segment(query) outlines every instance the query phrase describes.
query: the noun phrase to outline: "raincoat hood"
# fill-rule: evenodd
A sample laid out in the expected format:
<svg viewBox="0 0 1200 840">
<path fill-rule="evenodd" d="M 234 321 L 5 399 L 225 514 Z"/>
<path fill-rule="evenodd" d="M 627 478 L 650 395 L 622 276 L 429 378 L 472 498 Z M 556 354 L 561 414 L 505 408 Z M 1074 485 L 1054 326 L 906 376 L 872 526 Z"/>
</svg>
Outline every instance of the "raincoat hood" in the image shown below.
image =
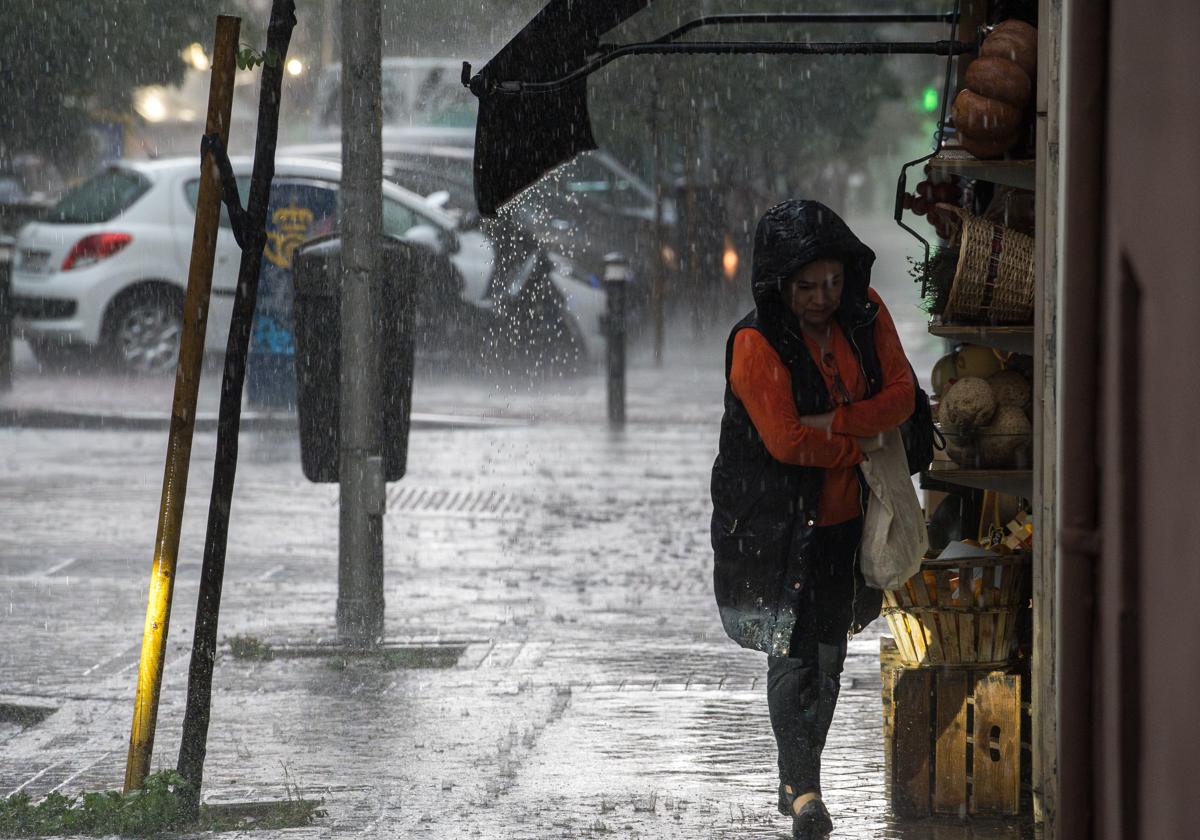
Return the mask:
<svg viewBox="0 0 1200 840">
<path fill-rule="evenodd" d="M 778 204 L 767 211 L 760 220 L 755 233 L 751 275 L 752 293 L 760 318 L 776 322 L 795 318 L 784 302 L 782 292 L 785 281 L 805 265 L 819 259 L 839 259 L 844 265 L 844 289 L 839 314 L 847 314 L 866 303 L 871 269 L 875 259 L 875 253 L 860 241 L 838 215 L 818 201 L 792 199 Z"/>
</svg>

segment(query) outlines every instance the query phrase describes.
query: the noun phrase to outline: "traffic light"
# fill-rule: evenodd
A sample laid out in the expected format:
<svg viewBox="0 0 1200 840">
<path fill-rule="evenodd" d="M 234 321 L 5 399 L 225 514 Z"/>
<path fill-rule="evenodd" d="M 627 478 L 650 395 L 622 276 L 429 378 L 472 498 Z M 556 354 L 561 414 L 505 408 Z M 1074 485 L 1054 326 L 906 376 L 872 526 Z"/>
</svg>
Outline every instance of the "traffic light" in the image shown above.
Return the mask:
<svg viewBox="0 0 1200 840">
<path fill-rule="evenodd" d="M 940 103 L 939 93 L 936 87 L 929 85 L 923 90 L 921 98 L 921 107 L 924 112 L 929 113 L 933 113 L 938 111 Z"/>
</svg>

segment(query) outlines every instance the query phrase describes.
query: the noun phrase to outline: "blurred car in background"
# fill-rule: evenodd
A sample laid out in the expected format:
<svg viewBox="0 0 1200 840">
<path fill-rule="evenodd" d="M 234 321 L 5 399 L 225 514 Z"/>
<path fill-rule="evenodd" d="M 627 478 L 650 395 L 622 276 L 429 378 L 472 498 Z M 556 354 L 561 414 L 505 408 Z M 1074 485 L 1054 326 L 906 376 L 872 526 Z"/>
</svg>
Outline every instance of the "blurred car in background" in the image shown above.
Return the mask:
<svg viewBox="0 0 1200 840">
<path fill-rule="evenodd" d="M 17 233 L 23 225 L 40 217 L 53 203 L 41 196 L 28 194 L 22 180 L 17 174 L 0 174 L 0 277 L 6 278 Z"/>
<path fill-rule="evenodd" d="M 437 143 L 473 147 L 477 107 L 477 99 L 460 83 L 462 59 L 422 57 L 384 57 L 381 64 L 381 88 L 382 128 L 384 140 L 401 139 L 411 142 Z M 325 67 L 318 78 L 314 100 L 312 134 L 315 139 L 332 141 L 341 139 L 341 64 L 333 63 Z"/>
<path fill-rule="evenodd" d="M 619 251 L 629 259 L 633 274 L 628 296 L 635 321 L 648 302 L 657 261 L 661 261 L 668 278 L 679 269 L 672 245 L 677 213 L 672 199 L 664 198 L 662 213 L 664 243 L 656 243 L 654 190 L 604 150 L 586 151 L 546 175 L 502 210 L 499 219 L 510 220 L 533 233 L 546 248 L 569 257 L 593 286 L 600 287 L 605 255 Z M 473 150 L 448 143 L 426 144 L 385 140 L 383 150 L 385 179 L 425 196 L 451 214 L 473 222 L 478 216 L 473 184 Z M 340 142 L 295 145 L 282 150 L 290 154 L 341 160 Z M 485 231 L 493 220 L 483 220 Z"/>
<path fill-rule="evenodd" d="M 17 238 L 12 276 L 12 292 L 17 327 L 42 362 L 56 364 L 81 351 L 101 354 L 121 369 L 134 372 L 170 371 L 176 362 L 199 179 L 196 158 L 147 162 L 124 162 L 108 167 L 64 195 L 42 220 L 25 226 Z M 383 233 L 423 245 L 432 260 L 418 286 L 417 351 L 432 356 L 504 353 L 569 360 L 598 358 L 604 345 L 600 319 L 605 303 L 603 293 L 589 285 L 565 258 L 545 252 L 530 236 L 510 227 L 498 241 L 479 229 L 470 229 L 417 194 L 384 181 Z M 291 258 L 301 241 L 337 229 L 340 164 L 325 160 L 279 157 L 276 161 L 252 349 L 264 353 L 290 353 Z M 241 255 L 224 210 L 218 237 L 206 347 L 211 351 L 224 350 Z M 244 196 L 247 191 L 252 161 L 235 158 L 233 167 Z"/>
<path fill-rule="evenodd" d="M 0 173 L 0 205 L 8 205 L 25 200 L 27 196 L 19 180 L 14 176 L 7 176 Z"/>
</svg>

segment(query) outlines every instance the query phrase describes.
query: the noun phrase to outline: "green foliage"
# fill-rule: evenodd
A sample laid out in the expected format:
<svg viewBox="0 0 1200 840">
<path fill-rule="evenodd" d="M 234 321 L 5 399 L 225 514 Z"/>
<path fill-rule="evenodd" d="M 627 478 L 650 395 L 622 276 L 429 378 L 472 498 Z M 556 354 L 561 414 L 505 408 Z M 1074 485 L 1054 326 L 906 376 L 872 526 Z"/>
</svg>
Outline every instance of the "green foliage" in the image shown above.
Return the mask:
<svg viewBox="0 0 1200 840">
<path fill-rule="evenodd" d="M 238 69 L 247 70 L 259 65 L 275 67 L 279 64 L 280 56 L 274 48 L 263 51 L 257 50 L 250 46 L 243 44 L 236 57 Z"/>
<path fill-rule="evenodd" d="M 958 252 L 956 248 L 941 247 L 933 250 L 928 261 L 911 257 L 906 258 L 909 265 L 909 274 L 920 286 L 921 303 L 920 308 L 928 314 L 935 315 L 942 313 L 945 309 L 957 267 Z"/>
<path fill-rule="evenodd" d="M 35 806 L 26 794 L 15 794 L 0 803 L 0 837 L 30 837 L 74 834 L 101 835 L 151 836 L 181 827 L 182 819 L 178 793 L 186 787 L 184 779 L 174 772 L 164 771 L 147 777 L 144 788 L 125 795 L 115 791 L 85 793 L 75 798 L 53 792 Z"/>
<path fill-rule="evenodd" d="M 0 838 L 22 838 L 67 835 L 107 836 L 112 835 L 151 837 L 178 830 L 221 831 L 282 829 L 305 826 L 324 814 L 320 802 L 303 799 L 293 784 L 287 784 L 288 799 L 284 801 L 202 806 L 198 820 L 189 823 L 183 816 L 180 794 L 186 790 L 187 782 L 174 771 L 164 771 L 147 776 L 144 787 L 127 795 L 114 791 L 83 793 L 77 798 L 53 792 L 35 806 L 27 794 L 15 794 L 0 802 Z"/>
<path fill-rule="evenodd" d="M 103 110 L 118 116 L 129 115 L 132 90 L 138 85 L 179 82 L 186 68 L 180 52 L 194 41 L 210 46 L 217 11 L 205 0 L 90 0 L 86 4 L 37 0 L 5 0 L 4 26 L 0 28 L 0 54 L 3 67 L 4 107 L 0 109 L 0 165 L 7 156 L 25 152 L 37 153 L 60 163 L 69 163 L 87 148 L 86 131 L 92 114 Z"/>
</svg>

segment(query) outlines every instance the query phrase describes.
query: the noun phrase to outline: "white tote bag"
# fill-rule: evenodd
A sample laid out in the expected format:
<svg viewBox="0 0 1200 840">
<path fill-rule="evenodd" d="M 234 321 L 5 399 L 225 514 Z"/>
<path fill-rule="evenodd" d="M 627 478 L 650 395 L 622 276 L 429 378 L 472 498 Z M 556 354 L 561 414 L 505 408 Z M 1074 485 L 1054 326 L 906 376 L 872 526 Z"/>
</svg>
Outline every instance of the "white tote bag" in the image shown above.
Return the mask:
<svg viewBox="0 0 1200 840">
<path fill-rule="evenodd" d="M 928 539 L 924 516 L 909 473 L 903 442 L 898 428 L 882 434 L 882 447 L 870 452 L 860 466 L 871 494 L 866 513 L 860 553 L 861 570 L 868 586 L 887 591 L 897 589 L 918 572 L 924 555 L 928 549 Z"/>
</svg>

